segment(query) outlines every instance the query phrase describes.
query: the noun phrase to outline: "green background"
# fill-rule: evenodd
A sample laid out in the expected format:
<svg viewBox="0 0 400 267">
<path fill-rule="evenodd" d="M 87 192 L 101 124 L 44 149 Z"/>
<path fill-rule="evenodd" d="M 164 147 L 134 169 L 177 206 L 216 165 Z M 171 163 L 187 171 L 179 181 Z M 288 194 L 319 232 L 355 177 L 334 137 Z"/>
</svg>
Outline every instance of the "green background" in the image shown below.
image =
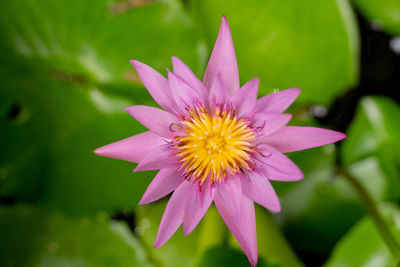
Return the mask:
<svg viewBox="0 0 400 267">
<path fill-rule="evenodd" d="M 373 25 L 384 38 L 389 39 L 400 33 L 400 2 L 396 0 L 336 0 L 286 0 L 218 0 L 130 0 L 126 1 L 106 0 L 16 0 L 0 1 L 0 266 L 249 266 L 248 261 L 213 205 L 193 233 L 185 237 L 180 229 L 162 248 L 156 250 L 152 247 L 167 199 L 141 207 L 137 204 L 156 172 L 132 173 L 133 163 L 94 156 L 93 149 L 144 131 L 144 127 L 123 111 L 125 107 L 135 104 L 155 105 L 130 64 L 129 59 L 140 60 L 166 75 L 166 68 L 171 69 L 171 56 L 180 57 L 201 79 L 217 35 L 222 15 L 226 15 L 230 24 L 238 60 L 241 84 L 256 76 L 260 78 L 259 97 L 282 88 L 299 87 L 303 91 L 289 111 L 294 114 L 293 125 L 310 125 L 346 131 L 348 138 L 341 143 L 288 154 L 306 174 L 302 182 L 274 183 L 282 204 L 282 213 L 274 214 L 256 206 L 259 266 L 361 266 L 374 263 L 378 266 L 396 266 L 396 262 L 368 216 L 356 192 L 334 169 L 339 162 L 365 186 L 383 213 L 394 234 L 400 239 L 400 109 L 398 95 L 400 81 L 388 78 L 375 89 L 366 86 L 364 70 L 369 61 L 362 60 L 362 51 L 369 48 L 363 24 Z M 393 51 L 387 56 L 397 63 L 392 72 L 400 71 L 399 57 Z"/>
</svg>

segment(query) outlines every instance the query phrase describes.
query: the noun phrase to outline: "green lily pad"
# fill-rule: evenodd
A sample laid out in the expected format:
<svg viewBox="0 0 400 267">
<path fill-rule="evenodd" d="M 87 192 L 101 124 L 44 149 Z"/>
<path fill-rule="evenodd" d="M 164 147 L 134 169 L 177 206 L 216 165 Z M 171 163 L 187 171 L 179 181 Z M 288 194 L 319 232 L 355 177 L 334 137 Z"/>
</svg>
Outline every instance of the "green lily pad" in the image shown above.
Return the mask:
<svg viewBox="0 0 400 267">
<path fill-rule="evenodd" d="M 382 174 L 386 177 L 387 189 L 387 194 L 390 199 L 400 199 L 400 141 L 398 137 L 400 136 L 400 127 L 397 119 L 400 115 L 400 108 L 398 104 L 388 98 L 382 97 L 366 97 L 361 100 L 355 117 L 348 131 L 348 137 L 343 143 L 341 156 L 345 165 L 349 165 L 353 163 L 369 157 L 375 157 L 382 169 Z M 374 183 L 371 180 L 371 185 Z"/>
<path fill-rule="evenodd" d="M 110 211 L 135 208 L 146 187 L 154 176 L 154 172 L 131 173 L 134 164 L 112 159 L 102 158 L 93 154 L 93 150 L 106 144 L 140 133 L 146 129 L 124 112 L 124 108 L 133 104 L 155 104 L 128 62 L 132 57 L 163 70 L 170 65 L 170 57 L 177 54 L 191 66 L 198 66 L 198 39 L 179 1 L 173 0 L 149 2 L 145 5 L 132 5 L 118 1 L 83 1 L 76 0 L 65 2 L 21 0 L 10 2 L 0 2 L 0 48 L 5 52 L 1 54 L 0 77 L 3 83 L 0 92 L 0 147 L 2 152 L 0 156 L 0 196 L 38 203 L 45 206 L 76 214 L 89 213 L 101 210 Z"/>
<path fill-rule="evenodd" d="M 214 1 L 210 0 L 196 0 L 191 1 L 193 13 L 211 48 L 217 36 L 221 15 L 225 14 L 229 21 L 238 61 L 242 84 L 254 77 L 260 77 L 260 95 L 272 92 L 274 88 L 282 89 L 297 87 L 303 89 L 298 101 L 324 104 L 329 104 L 334 98 L 355 84 L 358 78 L 358 41 L 358 35 L 354 17 L 347 1 L 326 1 L 314 0 L 310 1 L 292 0 L 288 1 L 272 0 L 268 1 L 256 0 L 247 1 L 233 0 Z"/>
<path fill-rule="evenodd" d="M 324 254 L 329 252 L 342 235 L 360 218 L 364 215 L 365 211 L 356 194 L 348 183 L 343 179 L 335 174 L 334 169 L 334 157 L 335 151 L 334 146 L 330 145 L 321 148 L 317 148 L 293 153 L 290 156 L 302 170 L 305 176 L 303 180 L 296 182 L 275 182 L 274 185 L 281 199 L 282 209 L 276 216 L 282 224 L 291 245 L 298 251 L 308 253 Z"/>
<path fill-rule="evenodd" d="M 360 12 L 370 20 L 378 24 L 382 29 L 391 34 L 396 35 L 400 35 L 400 2 L 396 0 L 353 0 L 354 5 L 358 8 Z"/>
<path fill-rule="evenodd" d="M 0 226 L 2 230 L 0 234 L 0 265 L 5 267 L 12 266 L 30 267 L 39 266 L 117 266 L 153 266 L 149 261 L 141 244 L 131 233 L 126 225 L 116 222 L 109 222 L 106 216 L 98 216 L 98 218 L 71 218 L 58 213 L 50 213 L 24 206 L 0 208 Z"/>
<path fill-rule="evenodd" d="M 349 233 L 344 236 L 334 249 L 328 261 L 324 266 L 326 267 L 347 266 L 382 266 L 393 267 L 398 266 L 395 259 L 394 259 L 373 222 L 371 218 L 365 217 L 353 227 Z M 380 210 L 385 213 L 387 222 L 391 231 L 399 243 L 400 241 L 400 211 L 398 207 L 390 206 L 382 206 Z"/>
<path fill-rule="evenodd" d="M 173 55 L 180 57 L 193 67 L 199 67 L 197 54 L 198 40 L 189 20 L 182 8 L 182 4 L 178 0 L 155 1 L 129 4 L 111 0 L 100 0 L 57 2 L 49 0 L 40 1 L 30 0 L 20 0 L 18 1 L 3 1 L 0 5 L 0 29 L 4 46 L 27 59 L 35 60 L 36 64 L 42 64 L 62 72 L 79 74 L 85 79 L 101 84 L 114 84 L 129 81 L 135 83 L 140 83 L 128 61 L 133 58 L 143 61 L 160 70 L 171 66 L 170 59 Z"/>
<path fill-rule="evenodd" d="M 392 158 L 393 161 L 400 163 L 400 139 L 398 138 L 400 135 L 400 126 L 398 122 L 398 119 L 400 115 L 400 106 L 389 98 L 375 96 L 373 97 L 366 97 L 362 99 L 357 109 L 356 115 L 348 131 L 348 138 L 343 142 L 342 155 L 345 165 L 368 156 L 380 150 Z"/>
<path fill-rule="evenodd" d="M 248 260 L 244 254 L 236 250 L 231 249 L 226 247 L 215 247 L 210 249 L 206 251 L 201 260 L 195 267 L 208 267 L 229 266 L 236 267 L 245 266 L 249 266 Z M 278 267 L 282 265 L 274 265 L 266 263 L 263 258 L 259 258 L 257 265 L 259 267 Z"/>
<path fill-rule="evenodd" d="M 297 251 L 307 253 L 314 253 L 322 255 L 329 253 L 336 243 L 365 213 L 364 205 L 350 184 L 342 177 L 335 174 L 335 149 L 332 144 L 324 147 L 291 153 L 290 156 L 303 171 L 305 175 L 304 180 L 289 183 L 275 182 L 274 185 L 281 199 L 282 211 L 275 215 L 281 223 L 290 243 Z M 399 178 L 396 174 L 397 168 L 377 155 L 370 156 L 347 165 L 347 169 L 360 183 L 364 185 L 371 196 L 377 203 L 390 200 L 397 199 L 399 188 Z"/>
<path fill-rule="evenodd" d="M 145 129 L 130 116 L 122 111 L 124 107 L 134 102 L 108 95 L 93 87 L 49 79 L 45 71 L 41 76 L 26 67 L 26 76 L 13 75 L 9 76 L 0 74 L 3 84 L 8 90 L 0 90 L 0 98 L 5 100 L 7 110 L 0 119 L 1 131 L 0 136 L 2 151 L 0 158 L 0 169 L 3 174 L 0 180 L 1 195 L 29 201 L 34 201 L 46 206 L 62 209 L 69 213 L 77 213 L 94 212 L 100 210 L 112 211 L 112 210 L 136 207 L 141 195 L 154 174 L 145 172 L 136 174 L 131 172 L 134 164 L 116 160 L 103 158 L 94 155 L 93 150 L 100 146 L 141 132 Z"/>
</svg>

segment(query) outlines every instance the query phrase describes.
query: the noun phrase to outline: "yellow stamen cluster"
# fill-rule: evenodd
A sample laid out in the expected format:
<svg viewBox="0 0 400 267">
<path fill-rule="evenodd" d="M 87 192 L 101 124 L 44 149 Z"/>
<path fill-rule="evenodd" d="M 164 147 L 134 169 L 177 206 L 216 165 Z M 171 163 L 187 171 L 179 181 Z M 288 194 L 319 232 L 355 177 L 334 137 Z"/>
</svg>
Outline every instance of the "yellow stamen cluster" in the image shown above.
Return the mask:
<svg viewBox="0 0 400 267">
<path fill-rule="evenodd" d="M 185 169 L 186 177 L 203 182 L 209 177 L 213 183 L 222 179 L 227 176 L 227 173 L 237 173 L 240 171 L 251 169 L 250 158 L 250 154 L 253 149 L 251 142 L 255 137 L 254 131 L 244 119 L 237 118 L 231 109 L 218 106 L 212 115 L 203 107 L 198 107 L 190 110 L 185 118 L 183 122 L 183 129 L 186 135 L 177 137 L 175 141 L 178 158 Z"/>
</svg>

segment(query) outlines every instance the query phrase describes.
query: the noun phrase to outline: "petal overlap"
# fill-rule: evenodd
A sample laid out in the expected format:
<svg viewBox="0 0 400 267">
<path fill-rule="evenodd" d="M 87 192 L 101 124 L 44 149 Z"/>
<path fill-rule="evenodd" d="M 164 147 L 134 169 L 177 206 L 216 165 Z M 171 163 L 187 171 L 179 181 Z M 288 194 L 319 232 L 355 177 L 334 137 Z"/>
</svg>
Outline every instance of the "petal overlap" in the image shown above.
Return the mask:
<svg viewBox="0 0 400 267">
<path fill-rule="evenodd" d="M 178 123 L 178 118 L 171 114 L 167 112 L 157 108 L 146 106 L 140 105 L 132 106 L 125 109 L 126 113 L 127 112 L 147 128 L 151 131 L 157 134 L 162 137 L 169 138 L 174 138 L 174 133 L 170 126 Z"/>
<path fill-rule="evenodd" d="M 124 110 L 150 130 L 148 131 L 96 149 L 95 154 L 139 163 L 134 171 L 160 170 L 151 182 L 139 203 L 141 205 L 156 201 L 173 192 L 164 212 L 154 245 L 155 249 L 162 246 L 176 231 L 182 223 L 184 235 L 190 234 L 200 222 L 213 201 L 224 221 L 247 256 L 252 266 L 257 265 L 257 241 L 254 202 L 274 212 L 279 212 L 281 208 L 278 197 L 269 180 L 286 181 L 295 181 L 303 178 L 303 173 L 284 153 L 315 147 L 335 142 L 345 138 L 344 134 L 330 130 L 311 127 L 286 126 L 292 115 L 283 113 L 299 95 L 300 89 L 290 89 L 276 92 L 257 99 L 259 79 L 255 78 L 240 87 L 238 68 L 231 33 L 227 20 L 223 15 L 219 33 L 202 81 L 178 58 L 172 57 L 173 72 L 168 71 L 168 80 L 149 66 L 135 60 L 131 61 L 146 88 L 162 109 L 143 105 L 129 107 Z"/>
<path fill-rule="evenodd" d="M 168 80 L 160 74 L 155 70 L 145 64 L 135 60 L 131 60 L 130 62 L 136 70 L 143 83 L 155 101 L 163 108 L 168 111 L 172 111 L 171 107 L 172 108 L 175 104 L 171 96 L 170 91 Z"/>
</svg>

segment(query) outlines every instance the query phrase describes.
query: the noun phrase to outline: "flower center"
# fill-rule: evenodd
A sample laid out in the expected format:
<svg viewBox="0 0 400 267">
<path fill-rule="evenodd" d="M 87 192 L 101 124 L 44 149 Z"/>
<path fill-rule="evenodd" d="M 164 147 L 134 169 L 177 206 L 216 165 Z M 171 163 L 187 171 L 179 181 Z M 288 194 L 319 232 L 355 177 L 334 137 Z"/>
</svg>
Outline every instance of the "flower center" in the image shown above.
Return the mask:
<svg viewBox="0 0 400 267">
<path fill-rule="evenodd" d="M 204 107 L 197 107 L 189 111 L 183 122 L 183 129 L 186 135 L 176 137 L 175 142 L 176 155 L 185 169 L 185 175 L 188 179 L 192 179 L 204 182 L 209 176 L 212 183 L 219 181 L 226 177 L 230 173 L 236 174 L 240 171 L 243 172 L 252 168 L 250 161 L 253 148 L 252 141 L 255 137 L 254 129 L 249 126 L 249 122 L 244 119 L 238 119 L 234 114 L 233 110 L 225 107 L 217 106 L 213 115 L 208 112 Z"/>
</svg>

